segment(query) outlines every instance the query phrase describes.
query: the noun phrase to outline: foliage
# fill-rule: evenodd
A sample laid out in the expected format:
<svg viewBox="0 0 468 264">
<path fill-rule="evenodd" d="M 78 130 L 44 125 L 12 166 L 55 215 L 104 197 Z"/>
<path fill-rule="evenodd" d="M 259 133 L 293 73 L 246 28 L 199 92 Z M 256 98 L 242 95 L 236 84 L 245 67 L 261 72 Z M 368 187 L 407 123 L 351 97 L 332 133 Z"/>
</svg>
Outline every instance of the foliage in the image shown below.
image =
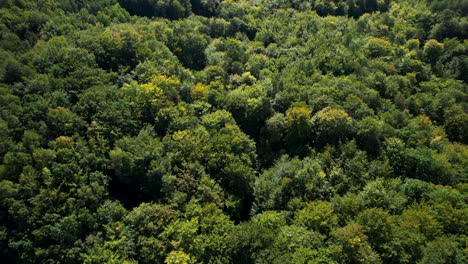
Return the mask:
<svg viewBox="0 0 468 264">
<path fill-rule="evenodd" d="M 466 263 L 467 253 L 468 97 L 468 29 L 467 0 L 257 0 L 0 0 L 0 258 L 3 263 L 219 263 L 274 264 L 287 263 Z"/>
</svg>

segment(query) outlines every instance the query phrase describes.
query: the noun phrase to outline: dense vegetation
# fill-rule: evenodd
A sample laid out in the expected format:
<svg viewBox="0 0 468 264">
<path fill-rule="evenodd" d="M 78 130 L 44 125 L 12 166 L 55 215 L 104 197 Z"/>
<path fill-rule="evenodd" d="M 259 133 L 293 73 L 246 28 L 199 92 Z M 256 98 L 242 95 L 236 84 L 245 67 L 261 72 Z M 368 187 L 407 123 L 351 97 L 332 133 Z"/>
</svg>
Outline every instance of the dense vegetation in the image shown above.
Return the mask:
<svg viewBox="0 0 468 264">
<path fill-rule="evenodd" d="M 0 0 L 0 258 L 3 263 L 243 263 L 247 264 L 354 263 L 466 263 L 468 255 L 467 208 L 468 142 L 468 1 L 460 0 L 112 0 Z"/>
</svg>

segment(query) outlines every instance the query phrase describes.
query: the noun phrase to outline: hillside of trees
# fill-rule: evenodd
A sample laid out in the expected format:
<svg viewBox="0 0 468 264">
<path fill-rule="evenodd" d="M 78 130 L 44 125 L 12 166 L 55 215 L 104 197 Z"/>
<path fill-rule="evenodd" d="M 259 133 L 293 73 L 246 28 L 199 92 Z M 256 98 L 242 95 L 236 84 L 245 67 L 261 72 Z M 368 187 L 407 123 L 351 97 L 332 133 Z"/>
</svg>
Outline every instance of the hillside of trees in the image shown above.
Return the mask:
<svg viewBox="0 0 468 264">
<path fill-rule="evenodd" d="M 468 0 L 0 0 L 0 258 L 2 263 L 171 264 L 352 264 L 356 263 L 427 264 L 465 264 L 468 257 Z"/>
</svg>

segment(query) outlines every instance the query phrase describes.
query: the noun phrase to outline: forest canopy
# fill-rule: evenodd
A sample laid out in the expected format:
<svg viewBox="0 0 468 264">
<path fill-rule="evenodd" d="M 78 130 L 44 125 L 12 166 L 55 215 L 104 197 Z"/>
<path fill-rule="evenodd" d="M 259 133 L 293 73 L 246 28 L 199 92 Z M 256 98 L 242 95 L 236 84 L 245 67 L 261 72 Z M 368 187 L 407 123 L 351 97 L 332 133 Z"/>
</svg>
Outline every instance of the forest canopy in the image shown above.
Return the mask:
<svg viewBox="0 0 468 264">
<path fill-rule="evenodd" d="M 463 264 L 468 260 L 468 0 L 25 0 L 0 0 L 0 258 L 3 263 L 136 263 L 187 264 L 203 263 L 284 264 L 320 263 Z"/>
</svg>

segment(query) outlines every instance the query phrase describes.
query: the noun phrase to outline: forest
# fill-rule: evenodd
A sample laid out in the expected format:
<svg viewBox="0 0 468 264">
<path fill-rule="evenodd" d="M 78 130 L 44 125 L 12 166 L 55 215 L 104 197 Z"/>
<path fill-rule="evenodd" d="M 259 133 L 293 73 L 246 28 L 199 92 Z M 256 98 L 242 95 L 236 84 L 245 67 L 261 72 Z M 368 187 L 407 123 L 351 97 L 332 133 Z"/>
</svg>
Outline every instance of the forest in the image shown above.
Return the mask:
<svg viewBox="0 0 468 264">
<path fill-rule="evenodd" d="M 468 255 L 468 0 L 0 0 L 0 263 L 175 264 L 466 264 Z"/>
</svg>

